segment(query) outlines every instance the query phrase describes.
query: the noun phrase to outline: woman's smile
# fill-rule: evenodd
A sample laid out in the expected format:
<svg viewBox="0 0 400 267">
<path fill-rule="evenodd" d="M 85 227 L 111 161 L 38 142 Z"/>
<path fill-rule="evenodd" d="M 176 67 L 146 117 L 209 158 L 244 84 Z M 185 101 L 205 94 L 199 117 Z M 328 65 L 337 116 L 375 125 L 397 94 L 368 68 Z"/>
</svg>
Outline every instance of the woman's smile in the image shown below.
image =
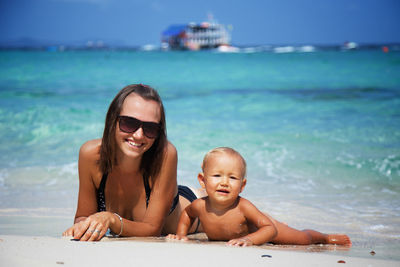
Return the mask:
<svg viewBox="0 0 400 267">
<path fill-rule="evenodd" d="M 127 143 L 132 147 L 136 148 L 140 148 L 145 144 L 143 143 L 139 143 L 139 142 L 127 139 Z"/>
</svg>

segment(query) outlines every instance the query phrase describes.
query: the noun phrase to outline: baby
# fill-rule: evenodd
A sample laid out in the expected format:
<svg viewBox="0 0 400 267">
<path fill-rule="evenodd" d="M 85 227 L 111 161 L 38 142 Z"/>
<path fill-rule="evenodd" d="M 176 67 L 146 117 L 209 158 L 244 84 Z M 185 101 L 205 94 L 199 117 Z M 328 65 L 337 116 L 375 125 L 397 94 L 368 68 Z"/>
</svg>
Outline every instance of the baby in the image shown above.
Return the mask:
<svg viewBox="0 0 400 267">
<path fill-rule="evenodd" d="M 196 200 L 183 211 L 181 215 L 177 230 L 176 235 L 169 234 L 166 238 L 182 240 L 188 240 L 188 231 L 196 218 L 199 218 L 204 231 L 210 240 L 228 241 L 228 245 L 241 246 L 261 245 L 265 243 L 303 245 L 316 244 L 334 244 L 351 246 L 350 238 L 346 235 L 332 234 L 325 234 L 312 230 L 297 230 L 277 221 L 265 214 L 261 212 L 249 201 L 239 196 L 246 184 L 246 162 L 238 152 L 231 148 L 221 147 L 209 151 L 204 158 L 202 166 L 202 173 L 198 173 L 198 179 L 201 185 L 206 191 L 208 196 Z"/>
</svg>

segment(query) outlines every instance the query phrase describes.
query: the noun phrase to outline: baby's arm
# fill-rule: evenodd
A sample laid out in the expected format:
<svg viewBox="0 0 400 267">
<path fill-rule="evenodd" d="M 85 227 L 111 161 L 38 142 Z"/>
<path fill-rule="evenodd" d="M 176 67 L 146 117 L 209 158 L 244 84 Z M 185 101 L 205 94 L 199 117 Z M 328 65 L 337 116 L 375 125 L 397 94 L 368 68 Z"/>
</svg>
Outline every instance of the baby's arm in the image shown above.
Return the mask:
<svg viewBox="0 0 400 267">
<path fill-rule="evenodd" d="M 277 229 L 269 218 L 261 212 L 249 201 L 243 198 L 241 198 L 239 203 L 239 207 L 248 221 L 255 225 L 257 227 L 257 231 L 240 238 L 230 240 L 227 245 L 242 246 L 261 245 L 273 239 L 277 234 Z"/>
<path fill-rule="evenodd" d="M 168 234 L 167 238 L 187 241 L 188 239 L 187 235 L 189 230 L 197 216 L 196 210 L 195 207 L 195 202 L 193 202 L 182 211 L 178 225 L 177 229 L 176 234 Z"/>
</svg>

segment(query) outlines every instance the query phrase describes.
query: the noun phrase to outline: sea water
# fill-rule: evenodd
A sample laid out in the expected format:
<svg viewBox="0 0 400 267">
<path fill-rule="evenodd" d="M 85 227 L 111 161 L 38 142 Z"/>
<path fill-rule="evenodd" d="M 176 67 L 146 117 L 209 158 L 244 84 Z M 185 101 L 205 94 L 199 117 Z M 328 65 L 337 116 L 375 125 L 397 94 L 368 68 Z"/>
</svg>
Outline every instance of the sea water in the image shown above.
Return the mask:
<svg viewBox="0 0 400 267">
<path fill-rule="evenodd" d="M 275 218 L 299 229 L 310 228 L 325 232 L 347 233 L 353 240 L 353 248 L 348 253 L 367 257 L 372 249 L 378 256 L 399 259 L 400 221 L 400 52 L 384 53 L 378 50 L 360 51 L 319 51 L 311 53 L 288 53 L 280 54 L 269 52 L 227 54 L 211 52 L 70 51 L 62 52 L 22 51 L 0 51 L 0 234 L 15 234 L 59 236 L 63 230 L 72 224 L 77 201 L 78 183 L 77 163 L 79 148 L 85 141 L 101 137 L 107 108 L 116 93 L 126 85 L 134 83 L 149 84 L 159 91 L 166 109 L 168 137 L 178 150 L 178 183 L 195 187 L 199 186 L 196 178 L 204 154 L 213 147 L 230 146 L 242 153 L 248 164 L 248 183 L 242 195 Z"/>
</svg>

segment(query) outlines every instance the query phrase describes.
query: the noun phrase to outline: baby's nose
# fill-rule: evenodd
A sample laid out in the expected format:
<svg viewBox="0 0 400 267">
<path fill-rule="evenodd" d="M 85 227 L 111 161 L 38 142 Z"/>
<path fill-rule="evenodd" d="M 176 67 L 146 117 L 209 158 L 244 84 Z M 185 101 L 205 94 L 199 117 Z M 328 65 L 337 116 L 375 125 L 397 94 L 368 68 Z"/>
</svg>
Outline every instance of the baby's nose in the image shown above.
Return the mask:
<svg viewBox="0 0 400 267">
<path fill-rule="evenodd" d="M 221 179 L 220 183 L 222 184 L 220 185 L 228 185 L 229 181 L 229 177 L 223 176 Z"/>
</svg>

